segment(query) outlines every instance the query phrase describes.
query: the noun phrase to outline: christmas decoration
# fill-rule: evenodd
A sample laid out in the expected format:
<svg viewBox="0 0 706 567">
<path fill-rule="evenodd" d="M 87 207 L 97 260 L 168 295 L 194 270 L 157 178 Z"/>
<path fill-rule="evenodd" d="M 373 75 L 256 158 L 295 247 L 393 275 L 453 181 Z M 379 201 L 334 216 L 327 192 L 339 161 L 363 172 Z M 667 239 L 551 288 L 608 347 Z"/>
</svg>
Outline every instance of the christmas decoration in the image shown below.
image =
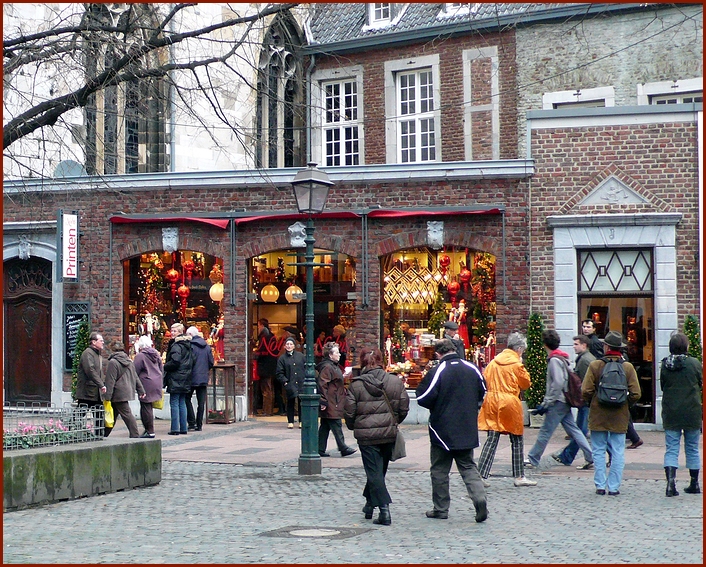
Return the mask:
<svg viewBox="0 0 706 567">
<path fill-rule="evenodd" d="M 531 386 L 524 394 L 525 401 L 530 409 L 535 408 L 541 403 L 544 397 L 546 388 L 546 379 L 547 357 L 542 341 L 542 333 L 544 329 L 543 317 L 537 313 L 533 313 L 529 316 L 527 335 L 527 349 L 524 354 L 524 363 L 530 375 L 531 381 Z"/>
<path fill-rule="evenodd" d="M 448 283 L 447 289 L 452 305 L 455 306 L 457 301 L 457 295 L 460 290 L 460 284 L 456 281 L 452 281 Z"/>
<path fill-rule="evenodd" d="M 186 315 L 187 299 L 190 294 L 190 290 L 183 282 L 177 290 L 177 294 L 179 295 L 181 308 L 182 318 L 184 320 L 186 320 Z"/>
<path fill-rule="evenodd" d="M 429 333 L 433 333 L 436 338 L 441 338 L 441 334 L 442 326 L 446 320 L 446 304 L 442 293 L 438 292 L 429 318 L 427 326 Z"/>
<path fill-rule="evenodd" d="M 165 273 L 165 280 L 169 281 L 171 292 L 172 298 L 172 302 L 175 302 L 176 298 L 176 291 L 177 287 L 176 283 L 179 279 L 180 274 L 176 269 L 172 268 Z"/>
<path fill-rule="evenodd" d="M 396 322 L 392 339 L 392 345 L 391 354 L 393 363 L 402 362 L 405 360 L 405 355 L 407 344 L 403 331 L 399 322 Z"/>
<path fill-rule="evenodd" d="M 282 257 L 278 257 L 277 263 L 278 263 L 276 270 L 276 280 L 279 282 L 284 282 L 286 278 L 284 260 Z"/>
<path fill-rule="evenodd" d="M 688 355 L 702 361 L 702 346 L 700 338 L 700 329 L 698 320 L 696 316 L 690 314 L 686 316 L 684 324 L 684 333 L 687 337 L 689 341 Z"/>
<path fill-rule="evenodd" d="M 192 277 L 194 270 L 196 266 L 195 262 L 190 258 L 189 258 L 182 261 L 182 267 L 185 273 L 189 286 L 192 282 Z"/>
<path fill-rule="evenodd" d="M 482 345 L 486 343 L 491 331 L 490 324 L 495 313 L 495 266 L 493 254 L 485 253 L 476 253 L 474 257 L 474 264 L 471 281 L 471 288 L 473 300 L 473 341 Z"/>
<path fill-rule="evenodd" d="M 449 256 L 446 254 L 442 254 L 439 258 L 438 263 L 439 261 L 440 270 L 443 276 L 444 275 L 445 275 L 450 264 L 451 264 L 451 260 Z"/>
<path fill-rule="evenodd" d="M 72 399 L 76 399 L 77 376 L 80 363 L 80 359 L 83 352 L 90 344 L 90 326 L 88 322 L 87 316 L 84 316 L 79 324 L 77 335 L 77 339 L 72 362 L 72 376 L 71 391 Z"/>
</svg>

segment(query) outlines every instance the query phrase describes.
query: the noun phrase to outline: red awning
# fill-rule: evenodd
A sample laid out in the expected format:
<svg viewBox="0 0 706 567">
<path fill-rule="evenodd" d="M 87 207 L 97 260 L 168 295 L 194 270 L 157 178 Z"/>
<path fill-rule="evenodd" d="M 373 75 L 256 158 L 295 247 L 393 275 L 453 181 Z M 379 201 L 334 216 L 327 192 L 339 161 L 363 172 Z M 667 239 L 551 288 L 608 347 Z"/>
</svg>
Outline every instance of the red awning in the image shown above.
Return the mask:
<svg viewBox="0 0 706 567">
<path fill-rule="evenodd" d="M 113 223 L 116 224 L 143 223 L 148 222 L 182 222 L 186 221 L 203 223 L 218 227 L 222 229 L 226 229 L 230 219 L 216 218 L 182 217 L 178 217 L 166 216 L 162 217 L 158 216 L 144 217 L 132 217 L 120 215 L 112 215 L 109 220 Z"/>
<path fill-rule="evenodd" d="M 429 216 L 479 214 L 501 214 L 500 208 L 491 208 L 489 209 L 448 210 L 422 210 L 388 209 L 372 210 L 368 213 L 368 217 L 373 218 L 394 218 L 416 216 Z"/>
</svg>

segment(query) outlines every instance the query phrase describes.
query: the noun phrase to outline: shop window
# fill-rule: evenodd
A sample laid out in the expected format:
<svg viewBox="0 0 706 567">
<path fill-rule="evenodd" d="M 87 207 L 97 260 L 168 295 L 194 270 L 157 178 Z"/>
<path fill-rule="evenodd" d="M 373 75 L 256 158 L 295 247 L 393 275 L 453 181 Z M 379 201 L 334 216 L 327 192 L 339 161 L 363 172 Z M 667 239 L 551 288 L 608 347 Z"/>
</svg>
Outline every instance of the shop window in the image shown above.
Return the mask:
<svg viewBox="0 0 706 567">
<path fill-rule="evenodd" d="M 132 347 L 139 336 L 151 335 L 157 349 L 163 352 L 167 348 L 169 326 L 175 322 L 181 322 L 185 327 L 196 326 L 214 350 L 214 358 L 218 361 L 223 360 L 223 325 L 221 306 L 223 295 L 223 259 L 195 251 L 181 250 L 172 254 L 167 252 L 142 254 L 125 262 L 127 297 L 125 324 L 126 343 Z"/>
<path fill-rule="evenodd" d="M 383 280 L 382 301 L 384 316 L 383 342 L 386 350 L 389 367 L 392 371 L 411 368 L 419 370 L 433 358 L 432 341 L 442 335 L 442 323 L 450 318 L 459 324 L 459 333 L 466 346 L 467 356 L 482 366 L 494 356 L 495 322 L 496 309 L 495 298 L 495 257 L 491 254 L 463 249 L 447 249 L 439 252 L 427 248 L 416 248 L 395 252 L 382 259 Z"/>
</svg>

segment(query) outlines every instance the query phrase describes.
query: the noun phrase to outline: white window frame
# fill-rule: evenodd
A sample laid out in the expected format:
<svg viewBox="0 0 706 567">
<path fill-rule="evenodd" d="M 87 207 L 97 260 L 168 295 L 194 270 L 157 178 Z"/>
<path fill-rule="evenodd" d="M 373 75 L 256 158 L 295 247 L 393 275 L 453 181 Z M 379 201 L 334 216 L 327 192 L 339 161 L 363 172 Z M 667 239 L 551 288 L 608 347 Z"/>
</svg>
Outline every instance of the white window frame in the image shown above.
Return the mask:
<svg viewBox="0 0 706 567">
<path fill-rule="evenodd" d="M 457 16 L 461 15 L 476 14 L 479 10 L 481 6 L 481 3 L 445 3 L 440 11 L 437 15 L 437 19 Z"/>
<path fill-rule="evenodd" d="M 464 146 L 465 158 L 468 162 L 473 160 L 472 143 L 472 113 L 491 110 L 492 146 L 492 159 L 496 160 L 500 159 L 500 100 L 499 77 L 499 59 L 497 46 L 490 47 L 469 49 L 462 52 L 463 67 L 464 123 Z M 471 106 L 472 94 L 473 87 L 471 70 L 472 62 L 477 59 L 491 58 L 491 104 Z"/>
<path fill-rule="evenodd" d="M 606 107 L 615 107 L 615 92 L 613 86 L 606 86 L 596 88 L 560 91 L 544 93 L 542 99 L 543 110 L 554 110 L 556 105 L 560 105 L 563 107 L 570 107 L 574 102 L 578 108 L 580 103 L 593 102 L 603 100 Z"/>
<path fill-rule="evenodd" d="M 342 132 L 344 128 L 354 126 L 358 128 L 358 139 L 359 165 L 365 165 L 364 122 L 363 66 L 357 65 L 316 71 L 312 74 L 312 111 L 311 115 L 312 127 L 311 154 L 312 160 L 322 166 L 326 168 L 326 138 L 325 134 L 326 126 L 326 100 L 325 85 L 335 82 L 343 83 L 352 81 L 356 84 L 357 92 L 357 120 L 339 122 L 339 128 Z M 345 157 L 345 149 L 340 156 Z M 345 160 L 342 160 L 341 166 L 345 165 Z M 342 139 L 341 144 L 345 144 Z"/>
<path fill-rule="evenodd" d="M 399 21 L 404 13 L 409 3 L 404 4 L 403 6 L 393 3 L 387 3 L 389 10 L 389 17 L 385 18 L 375 19 L 375 3 L 367 3 L 367 11 L 366 24 L 362 27 L 362 31 L 367 31 L 395 26 Z"/>
<path fill-rule="evenodd" d="M 637 105 L 651 105 L 653 97 L 668 95 L 678 95 L 688 93 L 703 92 L 703 77 L 687 79 L 673 81 L 665 81 L 646 83 L 637 85 Z"/>
<path fill-rule="evenodd" d="M 425 56 L 385 62 L 385 101 L 386 123 L 386 163 L 403 163 L 401 159 L 400 134 L 402 118 L 399 114 L 398 77 L 404 73 L 417 72 L 429 69 L 432 75 L 433 110 L 428 113 L 424 113 L 424 117 L 434 117 L 434 143 L 435 160 L 420 161 L 418 154 L 415 161 L 406 163 L 433 163 L 442 161 L 441 148 L 440 109 L 441 102 L 440 89 L 439 54 Z M 418 112 L 411 116 L 421 116 Z"/>
</svg>

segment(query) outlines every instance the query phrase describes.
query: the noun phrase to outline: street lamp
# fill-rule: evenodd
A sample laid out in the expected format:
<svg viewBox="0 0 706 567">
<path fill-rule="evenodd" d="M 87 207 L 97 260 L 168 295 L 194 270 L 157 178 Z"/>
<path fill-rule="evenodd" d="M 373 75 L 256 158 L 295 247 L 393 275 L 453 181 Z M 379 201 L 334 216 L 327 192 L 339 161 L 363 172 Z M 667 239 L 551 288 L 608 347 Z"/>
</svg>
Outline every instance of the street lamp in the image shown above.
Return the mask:
<svg viewBox="0 0 706 567">
<path fill-rule="evenodd" d="M 302 265 L 306 266 L 306 312 L 305 316 L 306 330 L 306 349 L 305 378 L 303 386 L 303 393 L 299 394 L 302 431 L 302 448 L 298 464 L 298 474 L 303 475 L 322 474 L 321 458 L 318 452 L 318 413 L 320 396 L 317 390 L 315 375 L 313 346 L 314 342 L 313 274 L 314 260 L 314 224 L 312 216 L 323 211 L 330 188 L 333 184 L 325 173 L 316 168 L 316 163 L 309 162 L 307 168 L 298 172 L 292 182 L 294 194 L 299 212 L 308 215 L 305 233 L 305 261 Z"/>
</svg>

